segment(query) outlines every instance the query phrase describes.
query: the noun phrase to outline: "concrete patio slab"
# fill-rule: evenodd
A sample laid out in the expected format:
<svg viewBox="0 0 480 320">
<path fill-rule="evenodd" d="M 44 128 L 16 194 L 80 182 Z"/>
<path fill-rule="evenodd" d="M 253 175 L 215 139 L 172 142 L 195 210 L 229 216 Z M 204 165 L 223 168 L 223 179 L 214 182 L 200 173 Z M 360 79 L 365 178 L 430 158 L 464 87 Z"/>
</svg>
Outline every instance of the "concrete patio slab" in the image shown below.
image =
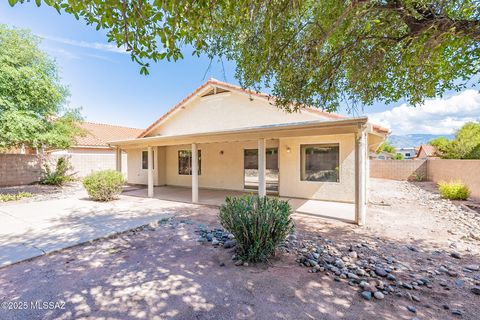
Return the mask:
<svg viewBox="0 0 480 320">
<path fill-rule="evenodd" d="M 148 198 L 146 188 L 130 188 L 122 194 L 118 200 L 105 203 L 90 201 L 85 192 L 76 193 L 69 198 L 23 203 L 3 203 L 0 207 L 0 267 L 30 258 L 134 228 L 172 216 L 183 209 L 190 210 L 200 210 L 202 205 L 219 206 L 224 203 L 225 197 L 243 195 L 249 192 L 204 189 L 200 189 L 200 204 L 191 204 L 191 188 L 169 187 L 155 187 L 155 198 Z M 307 214 L 320 218 L 335 219 L 348 222 L 354 221 L 354 204 L 348 204 L 313 200 L 291 199 L 283 198 L 288 200 L 296 214 Z"/>
<path fill-rule="evenodd" d="M 0 267 L 13 263 L 64 248 L 141 226 L 172 216 L 172 212 L 180 206 L 186 206 L 186 204 L 123 196 L 119 199 L 108 203 L 100 203 L 89 200 L 84 193 L 71 198 L 24 203 L 17 203 L 1 204 L 0 210 Z"/>
<path fill-rule="evenodd" d="M 305 214 L 321 218 L 339 220 L 345 222 L 354 223 L 355 217 L 355 207 L 353 203 L 346 203 L 326 201 L 316 200 L 311 200 L 295 198 L 280 197 L 285 200 L 288 200 L 292 207 L 293 211 L 297 214 Z M 186 203 L 191 203 L 191 189 L 188 187 L 166 186 L 154 187 L 154 199 L 183 202 Z M 226 190 L 205 189 L 199 188 L 199 204 L 219 206 L 223 204 L 226 196 L 238 196 L 255 193 L 255 189 L 250 192 Z M 147 192 L 146 187 L 139 187 L 123 193 L 133 197 L 147 198 Z"/>
</svg>

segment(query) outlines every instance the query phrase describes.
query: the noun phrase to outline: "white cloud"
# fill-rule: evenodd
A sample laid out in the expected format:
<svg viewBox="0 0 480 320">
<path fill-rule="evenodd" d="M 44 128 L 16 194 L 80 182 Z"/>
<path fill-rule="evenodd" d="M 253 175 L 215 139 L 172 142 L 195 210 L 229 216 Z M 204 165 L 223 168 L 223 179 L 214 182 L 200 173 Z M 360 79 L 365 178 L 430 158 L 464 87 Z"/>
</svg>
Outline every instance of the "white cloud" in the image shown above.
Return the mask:
<svg viewBox="0 0 480 320">
<path fill-rule="evenodd" d="M 40 35 L 43 39 L 63 44 L 73 46 L 108 52 L 118 53 L 123 54 L 128 54 L 125 48 L 121 47 L 120 48 L 115 45 L 96 42 L 91 42 L 75 40 L 71 39 L 52 36 L 46 35 Z"/>
<path fill-rule="evenodd" d="M 71 52 L 67 50 L 62 49 L 48 48 L 49 47 L 43 49 L 47 50 L 46 51 L 55 56 L 60 56 L 66 58 L 70 60 L 78 60 L 82 58 L 78 55 Z"/>
<path fill-rule="evenodd" d="M 480 121 L 480 95 L 478 91 L 474 90 L 466 90 L 458 94 L 447 98 L 426 100 L 423 105 L 416 107 L 408 106 L 405 104 L 395 107 L 390 110 L 382 112 L 367 114 L 373 122 L 378 123 L 390 128 L 393 134 L 402 135 L 416 133 L 443 134 L 452 134 L 464 124 L 469 121 Z"/>
</svg>

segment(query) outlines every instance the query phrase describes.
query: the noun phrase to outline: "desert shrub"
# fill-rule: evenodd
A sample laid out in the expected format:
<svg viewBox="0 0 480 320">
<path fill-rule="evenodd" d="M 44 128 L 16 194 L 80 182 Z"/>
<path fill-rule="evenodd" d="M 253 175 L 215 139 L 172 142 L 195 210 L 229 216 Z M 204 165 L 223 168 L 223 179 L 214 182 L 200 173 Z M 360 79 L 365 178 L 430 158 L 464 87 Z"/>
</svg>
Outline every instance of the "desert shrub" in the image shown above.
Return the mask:
<svg viewBox="0 0 480 320">
<path fill-rule="evenodd" d="M 14 193 L 0 194 L 0 202 L 14 201 L 22 199 L 22 198 L 26 198 L 33 197 L 34 195 L 30 193 L 26 192 L 21 192 L 17 193 Z"/>
<path fill-rule="evenodd" d="M 49 185 L 61 186 L 67 183 L 75 180 L 73 176 L 72 170 L 72 166 L 70 165 L 69 160 L 65 157 L 61 157 L 57 159 L 54 171 L 48 164 L 44 164 L 44 170 L 42 179 L 40 180 L 40 184 Z"/>
<path fill-rule="evenodd" d="M 415 182 L 420 182 L 425 181 L 425 175 L 422 173 L 418 173 L 414 172 L 409 179 L 410 180 L 417 181 Z"/>
<path fill-rule="evenodd" d="M 236 250 L 236 254 L 241 260 L 254 262 L 265 261 L 275 254 L 275 250 L 278 245 L 293 229 L 293 223 L 290 217 L 291 211 L 291 207 L 288 202 L 272 197 L 260 197 L 256 195 L 249 195 L 240 197 L 227 197 L 225 204 L 221 206 L 219 215 L 220 221 L 223 227 L 234 235 L 237 241 Z"/>
<path fill-rule="evenodd" d="M 83 185 L 92 199 L 98 201 L 109 201 L 114 199 L 121 193 L 123 184 L 126 182 L 123 176 L 120 172 L 113 170 L 104 170 L 95 172 L 87 176 L 83 180 Z"/>
<path fill-rule="evenodd" d="M 455 200 L 467 200 L 470 195 L 470 191 L 467 185 L 465 185 L 462 181 L 458 180 L 457 181 L 445 182 L 439 182 L 438 185 L 439 191 L 442 197 L 446 199 Z"/>
</svg>

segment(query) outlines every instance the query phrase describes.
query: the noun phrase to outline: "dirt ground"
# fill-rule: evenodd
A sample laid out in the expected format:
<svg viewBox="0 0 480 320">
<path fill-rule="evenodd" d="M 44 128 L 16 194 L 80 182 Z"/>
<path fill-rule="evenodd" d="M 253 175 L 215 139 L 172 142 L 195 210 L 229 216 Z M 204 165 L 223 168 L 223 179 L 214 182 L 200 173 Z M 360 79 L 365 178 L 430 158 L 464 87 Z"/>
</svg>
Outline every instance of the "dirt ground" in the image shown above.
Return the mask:
<svg viewBox="0 0 480 320">
<path fill-rule="evenodd" d="M 198 206 L 178 212 L 176 218 L 162 222 L 157 226 L 145 228 L 72 248 L 0 269 L 0 319 L 293 319 L 480 319 L 480 296 L 472 293 L 471 288 L 480 283 L 480 271 L 466 273 L 465 266 L 480 264 L 479 241 L 479 217 L 473 213 L 458 212 L 458 206 L 441 200 L 426 185 L 374 179 L 371 185 L 371 202 L 368 209 L 367 226 L 359 227 L 342 222 L 295 214 L 297 240 L 328 241 L 342 247 L 358 244 L 368 246 L 381 258 L 393 257 L 406 266 L 406 272 L 398 277 L 407 277 L 412 273 L 423 274 L 444 266 L 454 271 L 454 275 L 432 274 L 432 289 L 423 286 L 414 291 L 420 301 L 411 301 L 405 296 L 387 295 L 384 300 L 366 300 L 361 297 L 359 289 L 342 280 L 337 282 L 329 272 L 310 273 L 309 269 L 296 263 L 297 253 L 282 251 L 268 263 L 237 267 L 232 260 L 233 249 L 218 248 L 197 242 L 196 230 L 201 226 L 218 227 L 216 207 Z M 452 258 L 451 252 L 459 253 L 461 259 Z M 40 302 L 58 303 L 50 308 Z M 451 314 L 454 309 L 462 311 L 461 316 Z M 415 306 L 416 313 L 407 310 L 407 306 Z M 18 309 L 23 310 L 5 310 L 5 306 Z M 38 302 L 33 309 L 31 302 Z"/>
<path fill-rule="evenodd" d="M 16 186 L 0 187 L 0 194 L 15 194 L 23 192 L 29 193 L 33 195 L 32 197 L 28 197 L 17 201 L 18 202 L 32 202 L 55 199 L 67 198 L 75 194 L 75 193 L 83 190 L 81 183 L 77 182 L 72 182 L 62 187 L 56 186 L 35 184 L 27 185 Z"/>
</svg>

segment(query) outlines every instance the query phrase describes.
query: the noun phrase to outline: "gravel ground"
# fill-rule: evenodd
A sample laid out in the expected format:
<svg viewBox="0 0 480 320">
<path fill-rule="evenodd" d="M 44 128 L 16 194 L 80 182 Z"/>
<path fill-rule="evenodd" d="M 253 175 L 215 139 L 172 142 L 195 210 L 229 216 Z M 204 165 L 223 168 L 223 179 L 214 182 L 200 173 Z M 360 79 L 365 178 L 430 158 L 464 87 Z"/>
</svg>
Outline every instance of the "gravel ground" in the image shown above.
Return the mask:
<svg viewBox="0 0 480 320">
<path fill-rule="evenodd" d="M 373 180 L 371 186 L 371 203 L 368 209 L 367 226 L 361 228 L 345 223 L 295 214 L 296 231 L 268 264 L 241 266 L 232 257 L 235 250 L 198 242 L 199 230 L 218 228 L 217 208 L 204 206 L 202 210 L 182 209 L 174 219 L 162 221 L 158 224 L 69 249 L 0 269 L 0 301 L 27 302 L 26 310 L 0 310 L 0 319 L 252 319 L 477 319 L 480 312 L 480 296 L 474 292 L 480 281 L 480 272 L 475 269 L 480 264 L 478 232 L 479 228 L 478 216 L 438 197 L 421 185 L 404 182 Z M 53 310 L 31 308 L 31 301 L 58 303 Z M 300 258 L 311 253 L 320 262 L 319 267 L 307 266 Z M 362 284 L 349 274 L 342 276 L 344 268 L 351 271 L 365 270 L 358 277 L 367 281 Z M 364 291 L 375 293 L 378 298 L 362 295 Z M 338 268 L 341 275 L 330 269 L 329 264 Z M 387 273 L 396 276 L 396 281 L 387 278 Z M 420 283 L 420 278 L 428 278 L 428 283 Z M 336 266 L 338 258 L 345 265 Z"/>
</svg>

